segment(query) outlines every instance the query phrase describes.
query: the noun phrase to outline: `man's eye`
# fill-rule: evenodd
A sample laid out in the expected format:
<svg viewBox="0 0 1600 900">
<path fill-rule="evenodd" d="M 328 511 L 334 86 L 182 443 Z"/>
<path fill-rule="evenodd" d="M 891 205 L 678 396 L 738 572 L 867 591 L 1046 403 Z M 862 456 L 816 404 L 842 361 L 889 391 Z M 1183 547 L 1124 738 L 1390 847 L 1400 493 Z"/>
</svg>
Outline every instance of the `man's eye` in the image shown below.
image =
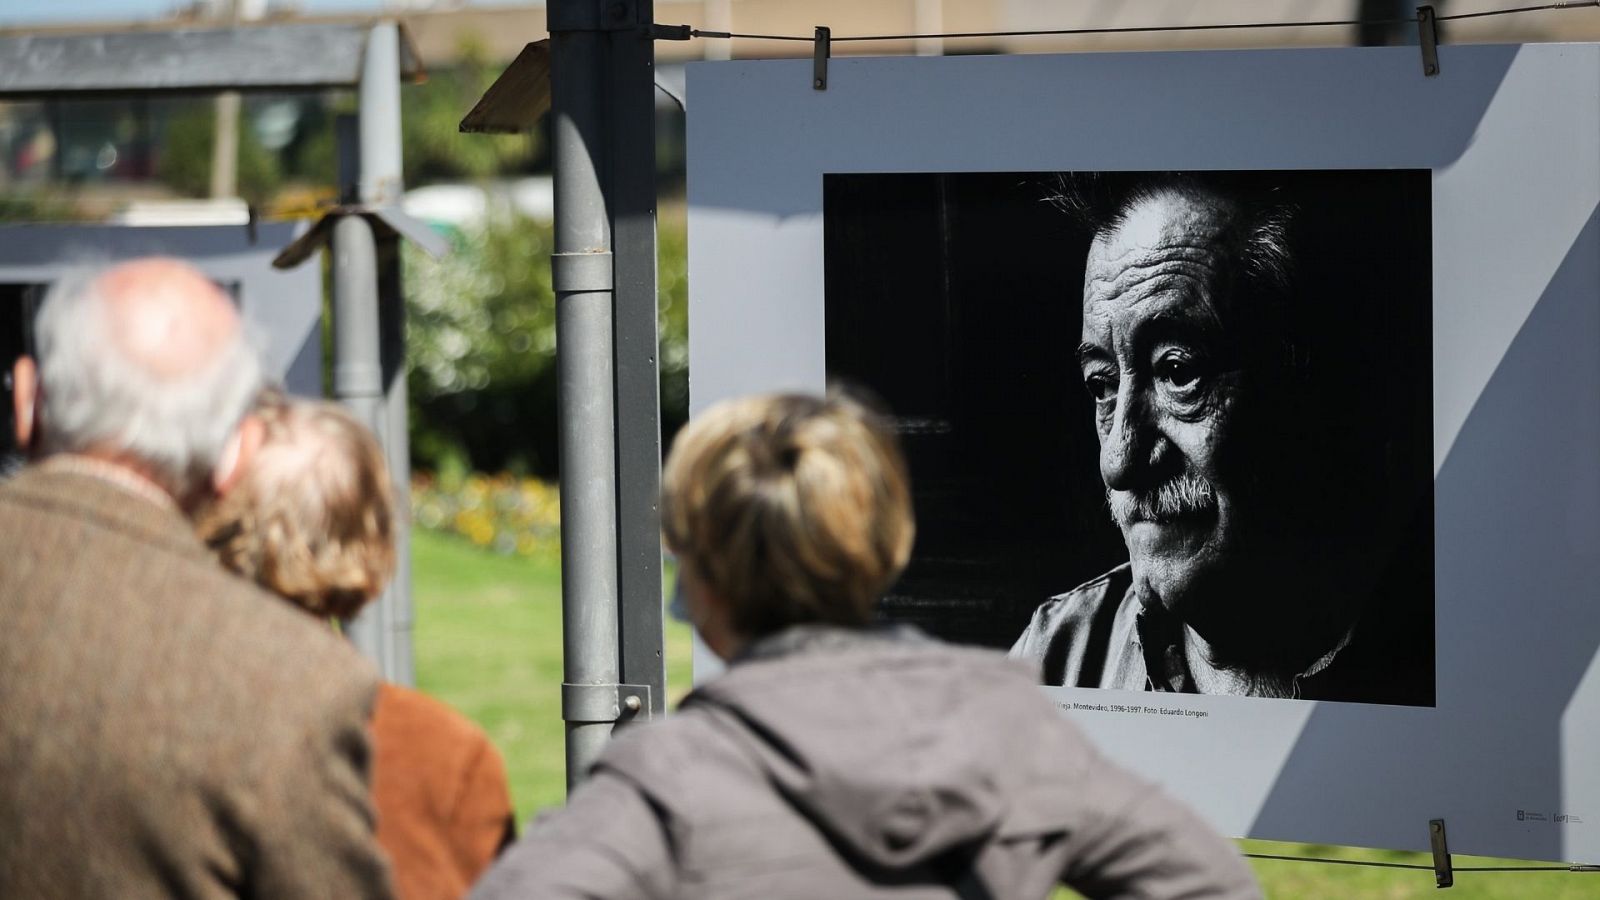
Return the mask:
<svg viewBox="0 0 1600 900">
<path fill-rule="evenodd" d="M 1155 368 L 1156 379 L 1171 389 L 1180 392 L 1192 391 L 1198 386 L 1203 374 L 1201 367 L 1189 358 L 1178 356 L 1167 356 L 1158 361 Z"/>
<path fill-rule="evenodd" d="M 1103 374 L 1090 374 L 1085 376 L 1085 385 L 1092 398 L 1098 403 L 1104 403 L 1112 401 L 1116 398 L 1118 387 L 1117 381 L 1114 377 Z"/>
<path fill-rule="evenodd" d="M 1188 386 L 1199 378 L 1198 370 L 1187 362 L 1177 361 L 1164 361 L 1158 368 L 1158 375 L 1162 380 L 1179 387 Z"/>
</svg>

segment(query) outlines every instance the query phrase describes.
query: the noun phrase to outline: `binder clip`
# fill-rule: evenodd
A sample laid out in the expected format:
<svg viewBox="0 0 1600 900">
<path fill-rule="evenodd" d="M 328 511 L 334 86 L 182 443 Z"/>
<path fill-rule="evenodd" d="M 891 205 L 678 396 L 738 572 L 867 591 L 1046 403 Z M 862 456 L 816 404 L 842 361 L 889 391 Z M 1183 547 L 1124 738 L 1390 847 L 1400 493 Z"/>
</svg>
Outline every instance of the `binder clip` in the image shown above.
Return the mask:
<svg viewBox="0 0 1600 900">
<path fill-rule="evenodd" d="M 824 26 L 817 26 L 815 30 L 813 59 L 814 63 L 813 84 L 814 90 L 823 91 L 827 89 L 828 71 L 828 63 L 831 53 L 831 28 Z"/>
<path fill-rule="evenodd" d="M 1432 819 L 1430 823 L 1430 838 L 1437 888 L 1447 888 L 1453 886 L 1453 865 L 1446 838 L 1445 823 L 1444 819 Z"/>
<path fill-rule="evenodd" d="M 1433 77 L 1438 75 L 1440 71 L 1437 51 L 1438 41 L 1437 21 L 1434 7 L 1430 5 L 1418 6 L 1416 12 L 1424 77 Z"/>
</svg>

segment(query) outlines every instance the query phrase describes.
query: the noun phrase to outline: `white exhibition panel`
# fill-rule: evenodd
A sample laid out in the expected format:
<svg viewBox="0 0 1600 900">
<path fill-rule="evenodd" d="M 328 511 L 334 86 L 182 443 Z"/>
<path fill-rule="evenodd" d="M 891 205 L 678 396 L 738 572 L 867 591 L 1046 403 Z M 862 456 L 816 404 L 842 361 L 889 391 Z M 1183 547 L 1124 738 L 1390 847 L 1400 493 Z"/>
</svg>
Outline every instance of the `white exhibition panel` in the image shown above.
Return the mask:
<svg viewBox="0 0 1600 900">
<path fill-rule="evenodd" d="M 1412 168 L 1433 170 L 1434 401 L 1437 705 L 1431 708 L 1052 688 L 1058 703 L 1131 703 L 1193 710 L 1203 717 L 1070 713 L 1113 757 L 1163 783 L 1233 836 L 1426 850 L 1428 819 L 1445 818 L 1453 852 L 1585 861 L 1600 860 L 1600 598 L 1594 577 L 1600 556 L 1600 47 L 1592 45 L 1441 47 L 1441 75 L 1424 79 L 1416 48 L 1390 48 L 832 60 L 828 91 L 812 90 L 810 60 L 696 64 L 689 71 L 690 331 L 691 408 L 752 391 L 824 387 L 823 177 L 824 173 L 1128 171 Z"/>
</svg>

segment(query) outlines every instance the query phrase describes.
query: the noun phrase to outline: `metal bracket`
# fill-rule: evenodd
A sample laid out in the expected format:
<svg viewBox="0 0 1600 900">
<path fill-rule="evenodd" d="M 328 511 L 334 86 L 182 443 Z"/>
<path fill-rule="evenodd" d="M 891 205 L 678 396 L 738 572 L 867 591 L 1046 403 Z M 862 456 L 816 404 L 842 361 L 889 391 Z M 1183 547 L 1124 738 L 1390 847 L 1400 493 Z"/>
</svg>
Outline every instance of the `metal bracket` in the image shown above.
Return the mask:
<svg viewBox="0 0 1600 900">
<path fill-rule="evenodd" d="M 421 248 L 435 259 L 439 258 L 451 251 L 449 242 L 425 223 L 411 217 L 395 206 L 363 204 L 346 204 L 332 207 L 308 230 L 278 254 L 272 263 L 274 268 L 285 270 L 294 268 L 302 263 L 331 239 L 334 224 L 341 218 L 352 215 L 362 216 L 371 223 L 376 237 L 383 239 L 402 238 Z"/>
<path fill-rule="evenodd" d="M 681 41 L 689 41 L 693 36 L 693 27 L 688 25 L 665 25 L 657 23 L 651 25 L 652 38 L 656 40 Z"/>
<path fill-rule="evenodd" d="M 611 722 L 619 724 L 651 719 L 650 687 L 646 685 L 616 684 L 578 684 L 562 683 L 562 716 L 564 721 L 571 723 L 596 723 Z"/>
<path fill-rule="evenodd" d="M 813 88 L 819 91 L 827 90 L 828 74 L 828 64 L 831 54 L 831 29 L 826 26 L 816 26 L 814 40 L 814 61 Z"/>
<path fill-rule="evenodd" d="M 1454 885 L 1453 866 L 1447 843 L 1444 819 L 1432 819 L 1430 823 L 1430 836 L 1436 882 L 1436 888 L 1448 888 Z"/>
<path fill-rule="evenodd" d="M 609 251 L 553 253 L 551 257 L 552 290 L 557 294 L 568 293 L 610 291 L 614 287 L 613 254 Z"/>
<path fill-rule="evenodd" d="M 1425 77 L 1433 77 L 1439 75 L 1440 69 L 1437 52 L 1438 36 L 1436 15 L 1433 5 L 1424 5 L 1416 8 L 1416 13 L 1423 70 Z"/>
</svg>

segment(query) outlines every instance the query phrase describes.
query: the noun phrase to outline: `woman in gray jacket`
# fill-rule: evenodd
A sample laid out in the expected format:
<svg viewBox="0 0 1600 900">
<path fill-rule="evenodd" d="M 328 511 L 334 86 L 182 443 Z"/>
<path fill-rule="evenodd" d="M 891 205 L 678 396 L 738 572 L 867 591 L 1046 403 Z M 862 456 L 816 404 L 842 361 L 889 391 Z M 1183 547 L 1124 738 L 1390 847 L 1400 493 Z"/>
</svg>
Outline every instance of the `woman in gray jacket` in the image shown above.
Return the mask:
<svg viewBox="0 0 1600 900">
<path fill-rule="evenodd" d="M 1100 756 L 1042 693 L 1033 674 L 995 652 L 944 645 L 907 628 L 870 627 L 875 602 L 907 563 L 914 532 L 906 467 L 890 430 L 874 415 L 850 400 L 790 395 L 733 400 L 708 409 L 680 433 L 664 472 L 662 512 L 667 541 L 677 555 L 689 613 L 706 644 L 731 665 L 726 673 L 691 693 L 667 721 L 621 732 L 564 809 L 539 820 L 473 892 L 477 898 L 824 898 L 1043 898 L 1060 882 L 1090 897 L 1251 898 L 1260 893 L 1236 849 L 1178 802 Z"/>
</svg>

